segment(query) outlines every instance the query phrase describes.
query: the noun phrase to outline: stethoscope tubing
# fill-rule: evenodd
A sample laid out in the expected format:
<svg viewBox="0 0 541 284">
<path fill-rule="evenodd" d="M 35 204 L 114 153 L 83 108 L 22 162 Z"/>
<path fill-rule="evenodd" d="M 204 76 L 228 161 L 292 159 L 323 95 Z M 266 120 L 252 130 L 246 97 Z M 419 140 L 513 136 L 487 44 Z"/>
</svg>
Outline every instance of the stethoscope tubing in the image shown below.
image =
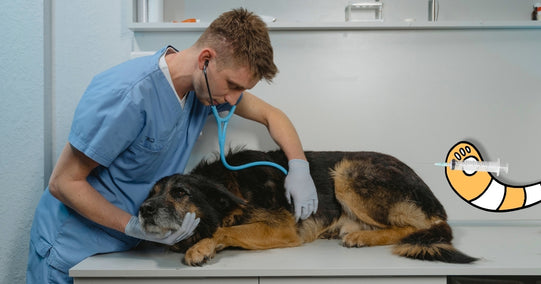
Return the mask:
<svg viewBox="0 0 541 284">
<path fill-rule="evenodd" d="M 269 166 L 277 168 L 281 171 L 286 175 L 288 174 L 287 170 L 281 166 L 275 163 L 267 161 L 259 161 L 245 164 L 237 166 L 233 166 L 228 164 L 225 157 L 224 148 L 226 136 L 226 132 L 228 123 L 234 112 L 236 108 L 236 104 L 231 107 L 229 114 L 222 118 L 219 114 L 215 105 L 211 105 L 214 103 L 210 90 L 207 73 L 207 68 L 209 63 L 208 59 L 204 65 L 203 71 L 208 92 L 212 111 L 216 119 L 218 128 L 218 137 L 220 156 L 221 160 L 223 164 L 227 169 L 235 171 L 245 169 L 249 167 L 258 166 Z"/>
<path fill-rule="evenodd" d="M 236 105 L 233 105 L 229 112 L 225 117 L 221 117 L 218 112 L 216 106 L 212 105 L 211 109 L 216 119 L 217 124 L 218 128 L 218 140 L 219 144 L 220 158 L 223 164 L 227 169 L 236 171 L 256 166 L 269 166 L 274 167 L 281 171 L 287 176 L 288 172 L 285 168 L 278 164 L 272 162 L 266 161 L 259 161 L 243 164 L 244 165 L 233 166 L 228 163 L 225 157 L 224 149 L 226 137 L 226 134 L 228 123 L 234 112 L 236 108 Z"/>
</svg>

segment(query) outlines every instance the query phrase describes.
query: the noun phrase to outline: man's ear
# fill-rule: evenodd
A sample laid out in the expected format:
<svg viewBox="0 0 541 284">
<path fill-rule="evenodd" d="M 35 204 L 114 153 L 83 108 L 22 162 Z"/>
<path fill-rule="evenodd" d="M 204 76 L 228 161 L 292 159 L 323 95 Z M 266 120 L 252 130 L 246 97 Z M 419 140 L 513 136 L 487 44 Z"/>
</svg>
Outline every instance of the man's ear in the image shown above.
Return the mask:
<svg viewBox="0 0 541 284">
<path fill-rule="evenodd" d="M 202 49 L 199 55 L 198 60 L 199 64 L 199 68 L 202 70 L 206 67 L 208 67 L 209 62 L 216 57 L 216 53 L 213 49 L 209 48 L 206 48 Z"/>
</svg>

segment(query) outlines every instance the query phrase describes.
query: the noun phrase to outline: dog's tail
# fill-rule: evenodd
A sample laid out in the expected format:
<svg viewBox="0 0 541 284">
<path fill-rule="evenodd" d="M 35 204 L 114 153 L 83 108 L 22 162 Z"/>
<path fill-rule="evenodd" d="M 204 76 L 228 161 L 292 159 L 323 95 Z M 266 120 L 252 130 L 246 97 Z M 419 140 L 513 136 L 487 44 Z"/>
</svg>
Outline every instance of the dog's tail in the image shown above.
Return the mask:
<svg viewBox="0 0 541 284">
<path fill-rule="evenodd" d="M 393 252 L 394 254 L 414 259 L 440 261 L 450 263 L 470 263 L 479 259 L 471 257 L 459 251 L 451 245 L 452 235 L 452 231 L 449 225 L 443 221 L 430 227 L 430 228 L 417 231 L 405 237 L 394 247 Z"/>
</svg>

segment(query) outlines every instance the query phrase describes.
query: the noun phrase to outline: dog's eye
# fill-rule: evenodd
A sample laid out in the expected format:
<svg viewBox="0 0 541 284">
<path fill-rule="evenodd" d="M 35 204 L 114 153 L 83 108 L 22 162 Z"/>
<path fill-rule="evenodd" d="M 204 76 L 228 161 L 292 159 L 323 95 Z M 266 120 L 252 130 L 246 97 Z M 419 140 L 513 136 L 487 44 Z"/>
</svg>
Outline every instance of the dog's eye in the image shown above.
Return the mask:
<svg viewBox="0 0 541 284">
<path fill-rule="evenodd" d="M 177 189 L 171 193 L 172 197 L 176 199 L 182 199 L 182 198 L 191 196 L 191 194 L 189 192 L 182 189 Z"/>
</svg>

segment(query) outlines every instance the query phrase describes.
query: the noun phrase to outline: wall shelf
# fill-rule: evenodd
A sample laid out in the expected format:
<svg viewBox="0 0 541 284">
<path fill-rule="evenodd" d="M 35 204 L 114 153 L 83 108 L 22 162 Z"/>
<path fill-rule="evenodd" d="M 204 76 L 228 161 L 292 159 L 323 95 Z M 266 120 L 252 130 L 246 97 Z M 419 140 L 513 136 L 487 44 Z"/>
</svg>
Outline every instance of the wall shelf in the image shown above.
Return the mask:
<svg viewBox="0 0 541 284">
<path fill-rule="evenodd" d="M 466 22 L 462 21 L 419 22 L 395 22 L 391 23 L 381 22 L 308 22 L 304 23 L 286 22 L 268 23 L 269 30 L 274 31 L 327 31 L 336 30 L 340 31 L 357 30 L 453 30 L 476 29 L 541 29 L 541 22 L 537 21 L 470 21 Z M 133 32 L 175 32 L 179 31 L 192 32 L 197 32 L 205 30 L 209 23 L 133 23 L 128 26 Z"/>
</svg>

